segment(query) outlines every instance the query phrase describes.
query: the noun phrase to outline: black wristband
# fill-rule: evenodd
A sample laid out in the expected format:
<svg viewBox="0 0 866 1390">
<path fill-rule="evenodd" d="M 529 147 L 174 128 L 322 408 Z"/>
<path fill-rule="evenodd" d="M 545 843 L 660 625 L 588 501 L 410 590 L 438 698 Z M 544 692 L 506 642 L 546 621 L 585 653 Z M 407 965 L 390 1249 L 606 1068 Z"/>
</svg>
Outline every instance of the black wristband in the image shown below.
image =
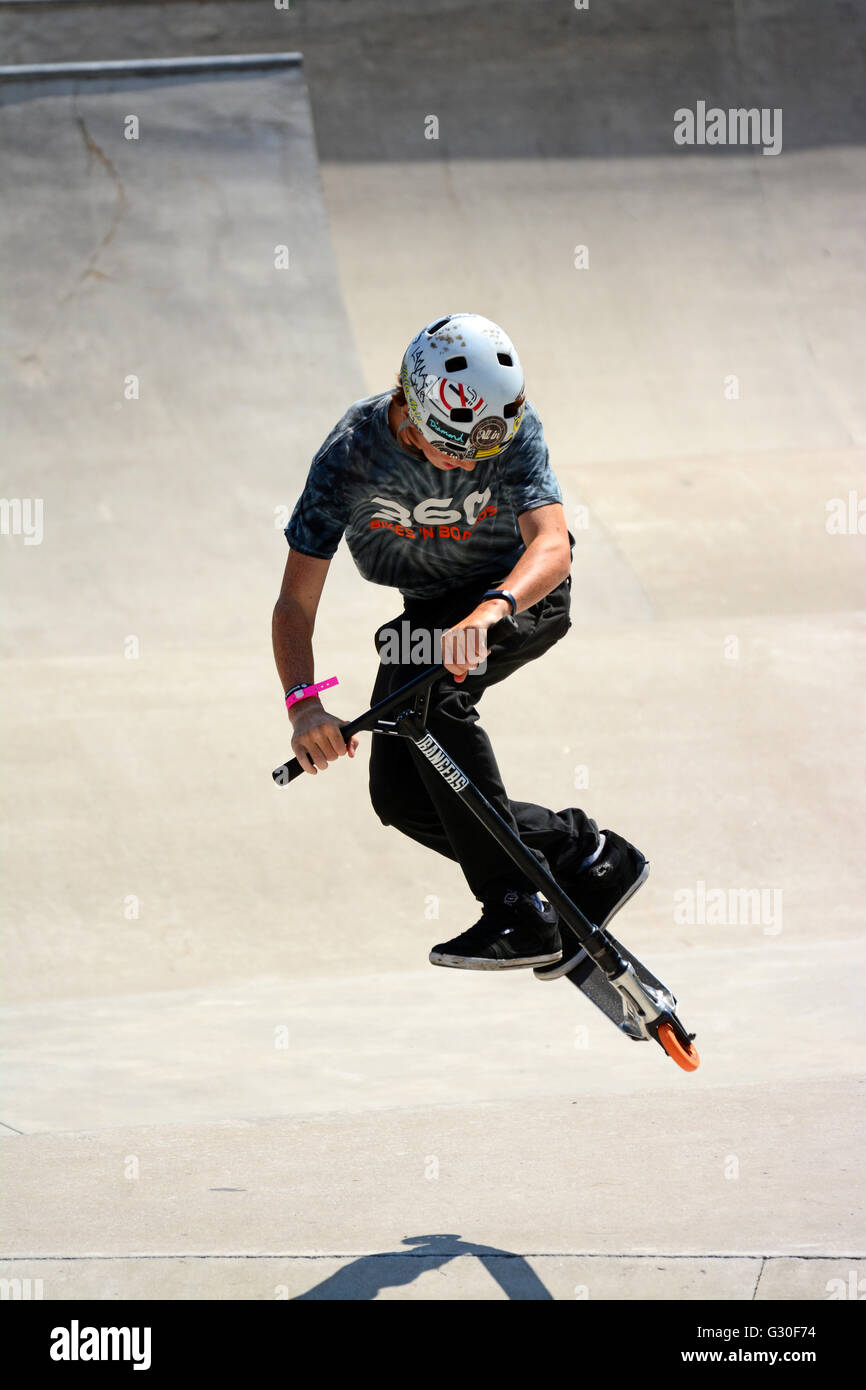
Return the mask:
<svg viewBox="0 0 866 1390">
<path fill-rule="evenodd" d="M 503 598 L 507 600 L 511 607 L 511 614 L 513 618 L 517 613 L 517 602 L 514 596 L 510 591 L 496 589 L 492 589 L 485 592 L 481 601 L 497 598 Z"/>
</svg>

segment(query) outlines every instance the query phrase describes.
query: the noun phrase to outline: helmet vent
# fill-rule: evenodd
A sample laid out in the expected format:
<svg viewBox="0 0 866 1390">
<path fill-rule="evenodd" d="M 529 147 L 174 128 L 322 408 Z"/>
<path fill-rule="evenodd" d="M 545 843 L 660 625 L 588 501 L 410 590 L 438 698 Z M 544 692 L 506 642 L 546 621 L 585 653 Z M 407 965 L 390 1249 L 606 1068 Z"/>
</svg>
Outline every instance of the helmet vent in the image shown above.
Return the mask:
<svg viewBox="0 0 866 1390">
<path fill-rule="evenodd" d="M 520 408 L 520 403 L 516 402 L 513 402 L 505 405 L 503 409 L 503 417 L 509 419 L 516 416 Z"/>
<path fill-rule="evenodd" d="M 450 321 L 451 316 L 449 315 L 433 323 L 426 328 L 426 333 L 431 336 L 437 331 Z"/>
<path fill-rule="evenodd" d="M 507 353 L 499 352 L 497 355 L 497 359 L 500 364 L 506 367 L 511 367 L 514 365 L 511 355 Z"/>
<path fill-rule="evenodd" d="M 444 368 L 446 372 L 454 372 L 466 370 L 467 366 L 467 361 L 465 356 L 454 356 L 444 361 Z"/>
<path fill-rule="evenodd" d="M 455 408 L 450 411 L 450 419 L 455 422 L 470 422 L 474 419 L 472 410 L 464 407 Z"/>
</svg>

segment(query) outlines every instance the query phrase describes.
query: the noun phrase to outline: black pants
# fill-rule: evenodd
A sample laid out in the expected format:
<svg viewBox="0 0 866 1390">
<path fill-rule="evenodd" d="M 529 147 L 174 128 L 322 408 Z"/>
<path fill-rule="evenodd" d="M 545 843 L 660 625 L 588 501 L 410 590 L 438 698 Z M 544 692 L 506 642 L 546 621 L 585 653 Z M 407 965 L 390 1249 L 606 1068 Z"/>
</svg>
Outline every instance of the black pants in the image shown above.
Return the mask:
<svg viewBox="0 0 866 1390">
<path fill-rule="evenodd" d="M 570 628 L 570 578 L 537 603 L 517 616 L 517 631 L 490 652 L 484 674 L 470 674 L 459 685 L 448 672 L 433 687 L 426 727 L 553 876 L 577 865 L 594 850 L 598 835 L 582 810 L 573 808 L 556 813 L 535 804 L 508 800 L 489 738 L 478 722 L 477 702 L 486 689 L 547 652 Z M 459 863 L 473 894 L 481 900 L 507 886 L 534 891 L 526 877 L 408 738 L 373 734 L 370 764 L 370 797 L 382 824 L 391 825 L 416 841 Z M 484 585 L 455 590 L 429 601 L 406 600 L 405 611 L 376 632 L 376 650 L 381 652 L 389 633 L 408 620 L 413 634 L 453 625 L 468 616 L 483 596 Z M 382 699 L 418 673 L 418 664 L 381 663 L 372 695 L 372 703 Z M 520 725 L 533 716 L 515 706 L 512 716 Z"/>
</svg>

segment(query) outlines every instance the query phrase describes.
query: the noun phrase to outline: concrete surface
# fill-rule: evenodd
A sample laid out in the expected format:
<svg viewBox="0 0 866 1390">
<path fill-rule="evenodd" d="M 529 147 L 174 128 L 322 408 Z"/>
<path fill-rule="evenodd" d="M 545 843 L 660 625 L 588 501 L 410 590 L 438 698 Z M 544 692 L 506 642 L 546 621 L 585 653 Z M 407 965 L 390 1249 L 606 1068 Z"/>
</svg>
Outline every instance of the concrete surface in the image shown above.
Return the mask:
<svg viewBox="0 0 866 1390">
<path fill-rule="evenodd" d="M 0 1277 L 44 1278 L 45 1298 L 828 1298 L 828 1280 L 862 1276 L 862 971 L 864 535 L 827 533 L 827 502 L 866 497 L 862 360 L 864 121 L 854 8 L 761 3 L 647 13 L 628 2 L 589 13 L 480 3 L 459 13 L 481 59 L 445 62 L 457 8 L 443 1 L 401 22 L 382 0 L 281 12 L 247 4 L 0 9 L 7 63 L 303 49 L 304 70 L 0 84 L 5 243 L 16 277 L 3 328 L 4 498 L 44 498 L 43 543 L 3 535 L 4 627 L 6 913 L 1 1144 L 5 1238 Z M 575 533 L 575 629 L 558 649 L 487 698 L 485 714 L 512 794 L 586 809 L 642 844 L 654 872 L 618 930 L 676 991 L 705 1058 L 696 1076 L 619 1037 L 569 986 L 431 970 L 428 945 L 474 917 L 460 873 L 383 829 L 367 805 L 363 764 L 280 790 L 268 777 L 289 746 L 268 644 L 269 616 L 285 554 L 279 523 L 299 492 L 310 455 L 350 398 L 386 386 L 417 323 L 462 304 L 503 320 L 521 348 Z M 372 630 L 397 610 L 396 595 L 361 584 L 343 552 L 332 566 L 317 633 L 317 670 L 340 675 L 338 714 L 360 711 L 372 684 Z M 669 138 L 673 109 L 698 100 L 785 108 L 784 152 L 678 150 Z M 683 921 L 682 903 L 709 891 L 767 890 L 764 917 Z M 440 141 L 424 141 L 427 114 L 440 114 Z M 122 138 L 129 113 L 140 117 L 139 141 Z M 588 246 L 589 269 L 574 269 L 575 245 Z"/>
</svg>

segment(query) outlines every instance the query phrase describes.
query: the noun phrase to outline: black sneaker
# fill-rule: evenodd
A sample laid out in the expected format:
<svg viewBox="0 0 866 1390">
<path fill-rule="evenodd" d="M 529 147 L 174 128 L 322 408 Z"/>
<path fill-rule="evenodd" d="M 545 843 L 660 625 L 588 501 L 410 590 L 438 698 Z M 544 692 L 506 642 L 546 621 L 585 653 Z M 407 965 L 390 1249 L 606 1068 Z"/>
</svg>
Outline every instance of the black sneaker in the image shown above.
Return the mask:
<svg viewBox="0 0 866 1390">
<path fill-rule="evenodd" d="M 511 889 L 495 899 L 484 902 L 480 920 L 456 938 L 433 948 L 428 957 L 433 964 L 457 968 L 481 970 L 499 970 L 557 964 L 561 957 L 561 944 L 557 923 L 557 914 L 552 907 L 529 893 Z"/>
<path fill-rule="evenodd" d="M 598 859 L 569 876 L 567 872 L 558 875 L 554 865 L 554 873 L 563 890 L 594 925 L 604 928 L 647 879 L 650 865 L 642 853 L 617 833 L 606 830 L 601 832 L 604 837 L 604 844 Z M 542 980 L 558 979 L 565 975 L 578 964 L 583 953 L 577 939 L 565 923 L 561 923 L 562 956 L 559 962 L 534 969 L 536 977 Z"/>
</svg>

